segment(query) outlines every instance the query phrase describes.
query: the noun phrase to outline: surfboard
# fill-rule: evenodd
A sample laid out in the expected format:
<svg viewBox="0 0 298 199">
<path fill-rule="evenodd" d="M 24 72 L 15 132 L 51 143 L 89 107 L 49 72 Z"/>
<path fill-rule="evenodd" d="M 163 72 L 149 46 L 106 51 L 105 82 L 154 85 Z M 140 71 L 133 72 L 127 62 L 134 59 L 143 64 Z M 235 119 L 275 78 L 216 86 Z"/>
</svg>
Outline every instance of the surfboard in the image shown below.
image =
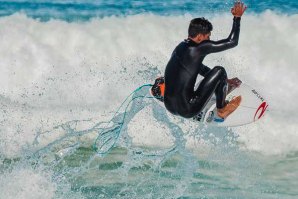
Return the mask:
<svg viewBox="0 0 298 199">
<path fill-rule="evenodd" d="M 199 122 L 208 124 L 213 125 L 225 127 L 232 127 L 239 126 L 251 123 L 256 121 L 260 119 L 264 116 L 266 111 L 268 107 L 268 103 L 261 93 L 252 87 L 247 84 L 242 82 L 239 87 L 238 87 L 233 90 L 227 95 L 226 100 L 230 100 L 237 96 L 241 95 L 242 99 L 240 106 L 232 113 L 228 117 L 224 119 L 217 117 L 216 101 L 215 94 L 200 113 L 192 119 L 195 122 Z M 155 99 L 160 105 L 164 106 L 163 102 L 162 102 L 157 99 Z M 153 96 L 151 92 L 149 93 Z"/>
</svg>

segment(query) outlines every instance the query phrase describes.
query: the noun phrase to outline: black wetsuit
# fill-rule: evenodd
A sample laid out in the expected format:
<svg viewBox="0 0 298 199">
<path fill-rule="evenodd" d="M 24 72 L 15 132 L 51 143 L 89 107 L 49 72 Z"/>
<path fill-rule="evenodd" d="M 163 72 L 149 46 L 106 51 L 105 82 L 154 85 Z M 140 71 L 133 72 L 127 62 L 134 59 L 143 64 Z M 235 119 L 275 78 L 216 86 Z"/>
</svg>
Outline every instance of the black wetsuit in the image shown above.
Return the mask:
<svg viewBox="0 0 298 199">
<path fill-rule="evenodd" d="M 173 114 L 188 118 L 192 117 L 200 113 L 215 91 L 217 108 L 223 108 L 225 105 L 225 100 L 227 88 L 227 75 L 225 70 L 222 66 L 217 66 L 212 69 L 202 64 L 203 61 L 206 55 L 226 50 L 237 46 L 240 32 L 240 22 L 241 18 L 234 17 L 232 30 L 228 38 L 218 41 L 205 40 L 198 44 L 189 39 L 182 42 L 175 48 L 165 70 L 165 85 L 164 102 L 167 109 Z M 202 75 L 204 78 L 197 89 L 198 90 L 194 90 L 196 79 L 198 74 Z"/>
</svg>

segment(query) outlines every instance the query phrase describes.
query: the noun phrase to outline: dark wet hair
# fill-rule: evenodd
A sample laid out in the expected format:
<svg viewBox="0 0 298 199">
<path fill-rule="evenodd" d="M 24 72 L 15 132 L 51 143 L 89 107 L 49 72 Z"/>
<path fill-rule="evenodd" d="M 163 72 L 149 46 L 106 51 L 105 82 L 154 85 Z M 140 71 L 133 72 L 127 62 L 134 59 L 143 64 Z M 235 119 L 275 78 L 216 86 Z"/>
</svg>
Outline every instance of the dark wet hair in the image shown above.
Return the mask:
<svg viewBox="0 0 298 199">
<path fill-rule="evenodd" d="M 202 17 L 203 18 L 195 18 L 191 20 L 188 30 L 188 36 L 192 38 L 196 37 L 199 34 L 207 34 L 212 31 L 213 27 L 211 23 L 206 19 Z"/>
</svg>

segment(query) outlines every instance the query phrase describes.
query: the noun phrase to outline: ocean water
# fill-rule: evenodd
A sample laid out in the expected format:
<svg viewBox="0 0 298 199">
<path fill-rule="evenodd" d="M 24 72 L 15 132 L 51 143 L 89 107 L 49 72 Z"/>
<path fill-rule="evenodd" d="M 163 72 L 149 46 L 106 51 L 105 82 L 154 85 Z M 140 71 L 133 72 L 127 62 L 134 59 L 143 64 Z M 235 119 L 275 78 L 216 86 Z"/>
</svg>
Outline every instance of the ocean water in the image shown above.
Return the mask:
<svg viewBox="0 0 298 199">
<path fill-rule="evenodd" d="M 221 53 L 209 55 L 203 62 L 210 67 L 221 65 L 225 67 L 230 78 L 236 76 L 263 93 L 270 105 L 270 109 L 262 119 L 252 124 L 230 128 L 222 128 L 200 124 L 172 116 L 150 99 L 142 97 L 148 90 L 147 84 L 153 83 L 154 79 L 162 74 L 174 47 L 187 36 L 188 23 L 193 17 L 206 16 L 213 24 L 212 40 L 228 37 L 232 23 L 232 17 L 229 11 L 233 1 L 206 0 L 168 1 L 142 1 L 40 0 L 0 1 L 0 165 L 0 199 L 45 198 L 196 198 L 213 199 L 260 198 L 293 199 L 298 198 L 298 121 L 297 106 L 298 90 L 297 85 L 298 1 L 259 1 L 251 0 L 246 2 L 249 6 L 241 21 L 241 31 L 239 45 L 235 48 Z M 134 94 L 127 98 L 135 90 Z"/>
</svg>

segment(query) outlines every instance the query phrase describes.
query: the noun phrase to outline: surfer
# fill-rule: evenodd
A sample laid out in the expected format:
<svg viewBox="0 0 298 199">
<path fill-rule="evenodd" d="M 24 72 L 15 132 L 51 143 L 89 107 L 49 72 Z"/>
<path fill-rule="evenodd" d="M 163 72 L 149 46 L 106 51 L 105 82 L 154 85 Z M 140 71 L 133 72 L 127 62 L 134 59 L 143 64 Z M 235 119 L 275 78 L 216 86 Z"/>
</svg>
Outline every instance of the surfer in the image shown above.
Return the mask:
<svg viewBox="0 0 298 199">
<path fill-rule="evenodd" d="M 188 31 L 188 37 L 175 48 L 169 61 L 166 67 L 164 79 L 165 83 L 161 89 L 160 94 L 164 95 L 164 102 L 165 106 L 172 114 L 179 115 L 186 118 L 190 118 L 198 115 L 215 92 L 216 98 L 216 104 L 218 116 L 222 118 L 226 118 L 230 114 L 238 107 L 241 101 L 241 96 L 237 96 L 229 102 L 225 100 L 227 93 L 228 87 L 236 87 L 240 85 L 241 81 L 238 78 L 228 79 L 225 69 L 221 66 L 216 66 L 212 69 L 206 66 L 202 63 L 206 55 L 223 51 L 237 46 L 240 32 L 240 23 L 241 17 L 247 8 L 241 1 L 237 1 L 231 10 L 233 17 L 234 15 L 232 29 L 230 35 L 225 39 L 217 41 L 210 40 L 211 32 L 213 28 L 212 24 L 205 18 L 195 18 L 191 20 Z M 199 74 L 204 77 L 196 90 L 194 90 L 196 79 Z M 163 81 L 162 79 L 158 79 L 158 81 Z"/>
</svg>

